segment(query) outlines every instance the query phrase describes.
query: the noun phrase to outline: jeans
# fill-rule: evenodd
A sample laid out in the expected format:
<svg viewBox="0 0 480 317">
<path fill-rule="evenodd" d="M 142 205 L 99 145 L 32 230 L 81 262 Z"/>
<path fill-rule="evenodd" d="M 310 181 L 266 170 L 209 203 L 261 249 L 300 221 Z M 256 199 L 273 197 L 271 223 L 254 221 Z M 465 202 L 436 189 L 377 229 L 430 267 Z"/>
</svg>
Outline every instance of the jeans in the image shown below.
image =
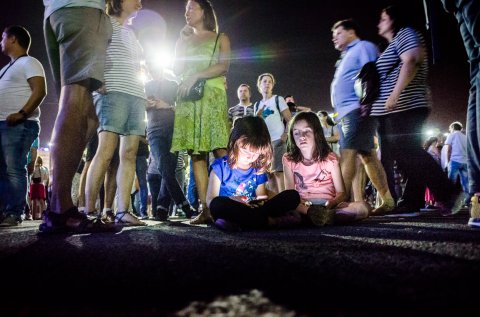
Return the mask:
<svg viewBox="0 0 480 317">
<path fill-rule="evenodd" d="M 151 203 L 152 211 L 152 216 L 155 217 L 157 216 L 157 202 L 159 197 L 161 185 L 161 175 L 159 174 L 148 173 L 147 175 L 147 179 L 152 199 Z"/>
<path fill-rule="evenodd" d="M 150 146 L 150 150 L 157 163 L 158 170 L 162 177 L 160 192 L 157 202 L 157 208 L 161 208 L 164 210 L 169 210 L 171 198 L 180 209 L 189 204 L 175 176 L 175 171 L 177 163 L 177 155 L 170 152 L 171 142 L 171 137 L 153 134 L 148 136 Z"/>
<path fill-rule="evenodd" d="M 463 191 L 467 194 L 469 193 L 468 186 L 468 177 L 467 164 L 454 161 L 450 161 L 448 168 L 448 178 L 454 183 L 456 183 L 458 175 L 459 177 L 460 175 L 460 181 L 462 188 Z"/>
<path fill-rule="evenodd" d="M 192 161 L 190 158 L 190 164 L 189 179 L 187 189 L 187 198 L 190 204 L 194 209 L 198 209 L 199 205 L 198 200 L 198 194 L 196 189 L 196 185 L 193 170 Z"/>
<path fill-rule="evenodd" d="M 146 179 L 148 166 L 147 163 L 147 158 L 144 156 L 137 156 L 136 161 L 136 173 L 139 184 L 139 209 L 136 209 L 140 216 L 148 216 L 147 210 L 148 198 L 148 192 L 147 177 Z"/>
<path fill-rule="evenodd" d="M 27 155 L 34 140 L 38 137 L 40 129 L 39 121 L 28 120 L 14 126 L 9 126 L 6 121 L 0 121 L 0 210 L 7 215 L 14 215 L 19 221 L 23 213 L 26 202 L 27 184 L 27 172 L 26 168 L 27 160 Z"/>
<path fill-rule="evenodd" d="M 469 189 L 469 193 L 473 194 L 480 191 L 480 1 L 475 0 L 469 1 L 456 1 L 456 5 L 460 6 L 455 13 L 470 65 L 470 84 L 469 97 L 467 111 L 467 126 L 466 130 L 467 140 L 467 158 Z"/>
</svg>

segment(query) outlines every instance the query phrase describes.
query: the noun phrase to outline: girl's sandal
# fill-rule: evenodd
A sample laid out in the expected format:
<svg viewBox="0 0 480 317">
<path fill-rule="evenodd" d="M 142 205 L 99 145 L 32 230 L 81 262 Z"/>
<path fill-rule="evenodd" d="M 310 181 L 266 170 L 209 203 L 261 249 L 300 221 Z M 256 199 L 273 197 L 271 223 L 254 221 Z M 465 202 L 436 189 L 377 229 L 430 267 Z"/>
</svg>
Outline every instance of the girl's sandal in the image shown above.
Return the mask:
<svg viewBox="0 0 480 317">
<path fill-rule="evenodd" d="M 134 215 L 129 211 L 121 211 L 116 213 L 115 218 L 115 224 L 123 226 L 146 226 L 145 222 L 141 221 Z"/>
</svg>

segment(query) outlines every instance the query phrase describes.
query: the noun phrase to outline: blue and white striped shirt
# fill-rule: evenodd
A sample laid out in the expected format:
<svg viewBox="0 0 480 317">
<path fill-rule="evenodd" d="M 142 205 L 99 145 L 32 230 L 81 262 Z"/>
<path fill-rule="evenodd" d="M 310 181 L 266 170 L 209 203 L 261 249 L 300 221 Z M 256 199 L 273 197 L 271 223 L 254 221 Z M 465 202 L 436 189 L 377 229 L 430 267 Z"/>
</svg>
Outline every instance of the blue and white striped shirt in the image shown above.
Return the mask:
<svg viewBox="0 0 480 317">
<path fill-rule="evenodd" d="M 400 60 L 400 55 L 411 49 L 425 47 L 424 39 L 420 33 L 411 28 L 407 27 L 399 30 L 377 61 L 376 65 L 381 79 L 380 92 L 379 96 L 372 106 L 371 116 L 382 116 L 388 114 L 409 110 L 420 107 L 428 107 L 427 96 L 428 57 L 425 57 L 412 80 L 408 85 L 401 93 L 396 107 L 391 111 L 386 111 L 385 104 L 388 98 L 392 92 L 398 79 L 401 67 L 403 64 Z"/>
</svg>

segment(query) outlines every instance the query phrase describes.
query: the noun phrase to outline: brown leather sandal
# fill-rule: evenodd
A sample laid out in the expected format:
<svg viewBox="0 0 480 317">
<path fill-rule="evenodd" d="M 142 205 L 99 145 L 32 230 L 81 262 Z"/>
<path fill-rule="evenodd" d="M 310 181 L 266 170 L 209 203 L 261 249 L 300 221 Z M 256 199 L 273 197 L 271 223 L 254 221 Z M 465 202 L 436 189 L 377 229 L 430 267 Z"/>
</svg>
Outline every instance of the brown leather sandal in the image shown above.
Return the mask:
<svg viewBox="0 0 480 317">
<path fill-rule="evenodd" d="M 45 234 L 59 234 L 57 233 L 70 234 L 94 233 L 105 232 L 118 232 L 119 228 L 111 224 L 107 224 L 103 222 L 98 218 L 90 219 L 84 214 L 78 211 L 77 207 L 73 207 L 61 214 L 59 214 L 46 210 L 43 223 L 39 227 L 40 233 Z"/>
</svg>

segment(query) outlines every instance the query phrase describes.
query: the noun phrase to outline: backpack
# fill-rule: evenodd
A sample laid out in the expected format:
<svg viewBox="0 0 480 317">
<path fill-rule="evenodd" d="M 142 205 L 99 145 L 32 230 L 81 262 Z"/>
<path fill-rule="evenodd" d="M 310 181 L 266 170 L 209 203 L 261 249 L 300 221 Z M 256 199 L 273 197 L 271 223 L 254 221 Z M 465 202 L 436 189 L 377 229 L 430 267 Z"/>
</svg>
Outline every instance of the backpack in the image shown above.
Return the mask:
<svg viewBox="0 0 480 317">
<path fill-rule="evenodd" d="M 380 85 L 380 77 L 376 67 L 376 62 L 367 62 L 360 70 L 355 77 L 355 84 L 354 82 L 355 93 L 360 100 L 360 104 L 361 114 L 362 117 L 369 116 L 372 106 L 373 102 L 377 99 L 379 95 Z"/>
<path fill-rule="evenodd" d="M 277 94 L 275 97 L 275 101 L 278 112 L 284 125 L 286 126 L 287 123 L 283 117 L 280 110 L 279 105 L 279 97 Z M 255 113 L 258 111 L 256 111 L 260 103 L 260 101 L 257 101 L 254 105 L 254 111 Z"/>
<path fill-rule="evenodd" d="M 376 66 L 376 62 L 372 61 L 373 62 L 368 62 L 363 66 L 355 77 L 355 81 L 354 85 L 355 93 L 360 100 L 360 104 L 361 116 L 364 117 L 369 116 L 374 102 L 379 96 L 381 79 Z M 399 59 L 389 70 L 382 79 L 383 80 L 399 65 L 401 60 Z"/>
</svg>

